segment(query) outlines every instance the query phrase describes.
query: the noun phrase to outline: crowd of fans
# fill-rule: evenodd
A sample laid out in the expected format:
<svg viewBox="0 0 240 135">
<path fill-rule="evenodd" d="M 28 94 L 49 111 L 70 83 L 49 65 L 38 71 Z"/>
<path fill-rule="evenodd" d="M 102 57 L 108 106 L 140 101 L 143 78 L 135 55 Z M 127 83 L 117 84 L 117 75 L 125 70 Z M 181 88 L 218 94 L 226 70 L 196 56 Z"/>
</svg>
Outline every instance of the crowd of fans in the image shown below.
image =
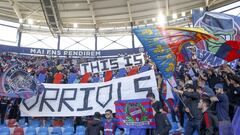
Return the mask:
<svg viewBox="0 0 240 135">
<path fill-rule="evenodd" d="M 160 95 L 160 101 L 156 101 L 154 93 L 148 93 L 147 98 L 151 99 L 157 126 L 156 130 L 140 130 L 138 131 L 130 130 L 130 134 L 139 134 L 168 135 L 173 125 L 172 123 L 178 123 L 178 129 L 182 129 L 185 135 L 199 134 L 197 135 L 230 134 L 234 132 L 232 125 L 237 109 L 240 105 L 240 61 L 234 68 L 226 64 L 219 67 L 211 68 L 203 68 L 199 64 L 197 60 L 193 59 L 192 60 L 184 63 L 178 63 L 174 76 L 178 87 L 172 88 L 174 99 L 166 99 L 166 85 L 156 67 L 148 60 L 146 60 L 146 64 L 140 67 L 135 67 L 127 69 L 123 71 L 119 70 L 112 73 L 112 79 L 130 75 L 146 71 L 153 68 L 156 72 L 157 81 Z M 0 58 L 0 75 L 10 66 L 16 63 L 21 63 L 27 72 L 36 77 L 41 83 L 54 83 L 58 84 L 71 83 L 80 83 L 84 76 L 80 76 L 79 64 L 88 61 L 81 59 L 75 62 L 73 59 L 65 58 L 30 57 L 26 57 L 10 54 L 2 54 Z M 76 126 L 81 125 L 86 126 L 86 135 L 96 135 L 102 133 L 109 135 L 116 132 L 117 127 L 116 122 L 113 118 L 112 110 L 107 110 L 105 115 L 106 119 L 102 121 L 100 113 L 96 112 L 93 117 L 76 117 L 73 119 Z M 10 100 L 6 97 L 1 97 L 0 102 L 1 123 L 3 125 L 5 118 L 21 120 L 19 108 L 20 99 L 12 99 Z M 90 75 L 84 83 L 100 82 L 107 81 L 104 74 L 107 73 Z M 55 122 L 60 120 L 60 126 L 64 125 L 63 118 L 50 118 Z M 41 118 L 42 123 L 38 126 L 45 126 L 48 118 Z M 30 118 L 25 118 L 25 123 L 30 123 L 32 119 L 29 121 Z M 120 129 L 121 134 L 123 134 L 124 129 Z M 169 113 L 170 117 L 166 117 Z"/>
</svg>

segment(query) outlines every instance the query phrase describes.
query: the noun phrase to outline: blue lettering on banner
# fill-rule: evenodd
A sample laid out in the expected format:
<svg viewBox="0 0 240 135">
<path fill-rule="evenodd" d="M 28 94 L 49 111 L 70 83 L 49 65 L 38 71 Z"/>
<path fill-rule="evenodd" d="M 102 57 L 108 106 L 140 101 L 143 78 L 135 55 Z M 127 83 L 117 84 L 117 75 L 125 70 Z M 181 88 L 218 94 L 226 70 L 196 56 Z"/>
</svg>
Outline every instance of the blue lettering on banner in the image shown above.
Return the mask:
<svg viewBox="0 0 240 135">
<path fill-rule="evenodd" d="M 217 57 L 212 53 L 208 51 L 203 50 L 196 48 L 196 56 L 199 61 L 208 65 L 212 67 L 220 66 L 221 65 L 227 63 L 226 61 L 218 57 Z"/>
</svg>

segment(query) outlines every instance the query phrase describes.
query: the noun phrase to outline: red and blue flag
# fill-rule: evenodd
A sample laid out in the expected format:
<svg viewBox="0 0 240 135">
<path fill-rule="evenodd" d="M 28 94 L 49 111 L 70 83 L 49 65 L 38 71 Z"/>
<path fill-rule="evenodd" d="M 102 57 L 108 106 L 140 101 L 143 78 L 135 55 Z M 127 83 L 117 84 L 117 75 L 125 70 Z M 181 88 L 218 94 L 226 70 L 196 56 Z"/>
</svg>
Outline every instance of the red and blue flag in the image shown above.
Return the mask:
<svg viewBox="0 0 240 135">
<path fill-rule="evenodd" d="M 151 101 L 148 99 L 138 99 L 134 100 L 126 100 L 116 101 L 115 103 L 116 113 L 116 117 L 118 120 L 118 126 L 122 128 L 155 128 L 156 124 L 154 119 L 153 112 L 151 104 Z"/>
</svg>

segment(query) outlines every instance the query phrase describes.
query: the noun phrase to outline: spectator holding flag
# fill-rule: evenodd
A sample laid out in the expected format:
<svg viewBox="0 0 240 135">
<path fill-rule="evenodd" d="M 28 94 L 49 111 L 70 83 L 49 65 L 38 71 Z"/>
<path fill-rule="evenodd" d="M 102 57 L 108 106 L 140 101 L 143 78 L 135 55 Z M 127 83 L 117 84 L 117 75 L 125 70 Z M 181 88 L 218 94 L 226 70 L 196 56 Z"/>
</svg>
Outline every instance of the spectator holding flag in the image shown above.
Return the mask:
<svg viewBox="0 0 240 135">
<path fill-rule="evenodd" d="M 192 84 L 186 84 L 184 87 L 184 91 L 178 90 L 176 88 L 172 89 L 175 90 L 173 91 L 180 94 L 185 98 L 184 101 L 185 113 L 186 111 L 188 115 L 188 119 L 187 124 L 185 130 L 185 135 L 192 135 L 196 129 L 199 135 L 200 133 L 201 115 L 201 113 L 199 109 L 198 108 L 198 104 L 200 97 L 200 95 L 196 90 Z"/>
</svg>

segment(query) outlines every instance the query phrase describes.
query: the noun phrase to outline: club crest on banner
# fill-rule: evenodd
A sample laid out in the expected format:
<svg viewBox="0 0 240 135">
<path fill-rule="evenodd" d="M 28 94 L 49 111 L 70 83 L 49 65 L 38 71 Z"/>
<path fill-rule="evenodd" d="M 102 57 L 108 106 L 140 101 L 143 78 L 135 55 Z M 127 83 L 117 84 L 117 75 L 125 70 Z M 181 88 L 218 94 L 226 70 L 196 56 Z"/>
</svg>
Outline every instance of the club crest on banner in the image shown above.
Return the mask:
<svg viewBox="0 0 240 135">
<path fill-rule="evenodd" d="M 35 95 L 42 92 L 44 90 L 44 86 L 36 79 L 27 72 L 23 70 L 23 67 L 19 65 L 15 65 L 7 69 L 4 73 L 2 77 L 1 84 L 2 89 L 1 91 L 1 95 L 11 97 L 20 97 L 25 99 L 30 98 Z"/>
<path fill-rule="evenodd" d="M 125 120 L 126 125 L 131 125 L 135 122 L 143 122 L 148 121 L 148 117 L 146 116 L 146 112 L 147 112 L 145 108 L 139 103 L 127 103 L 125 107 L 125 113 L 127 114 L 126 121 Z"/>
</svg>

